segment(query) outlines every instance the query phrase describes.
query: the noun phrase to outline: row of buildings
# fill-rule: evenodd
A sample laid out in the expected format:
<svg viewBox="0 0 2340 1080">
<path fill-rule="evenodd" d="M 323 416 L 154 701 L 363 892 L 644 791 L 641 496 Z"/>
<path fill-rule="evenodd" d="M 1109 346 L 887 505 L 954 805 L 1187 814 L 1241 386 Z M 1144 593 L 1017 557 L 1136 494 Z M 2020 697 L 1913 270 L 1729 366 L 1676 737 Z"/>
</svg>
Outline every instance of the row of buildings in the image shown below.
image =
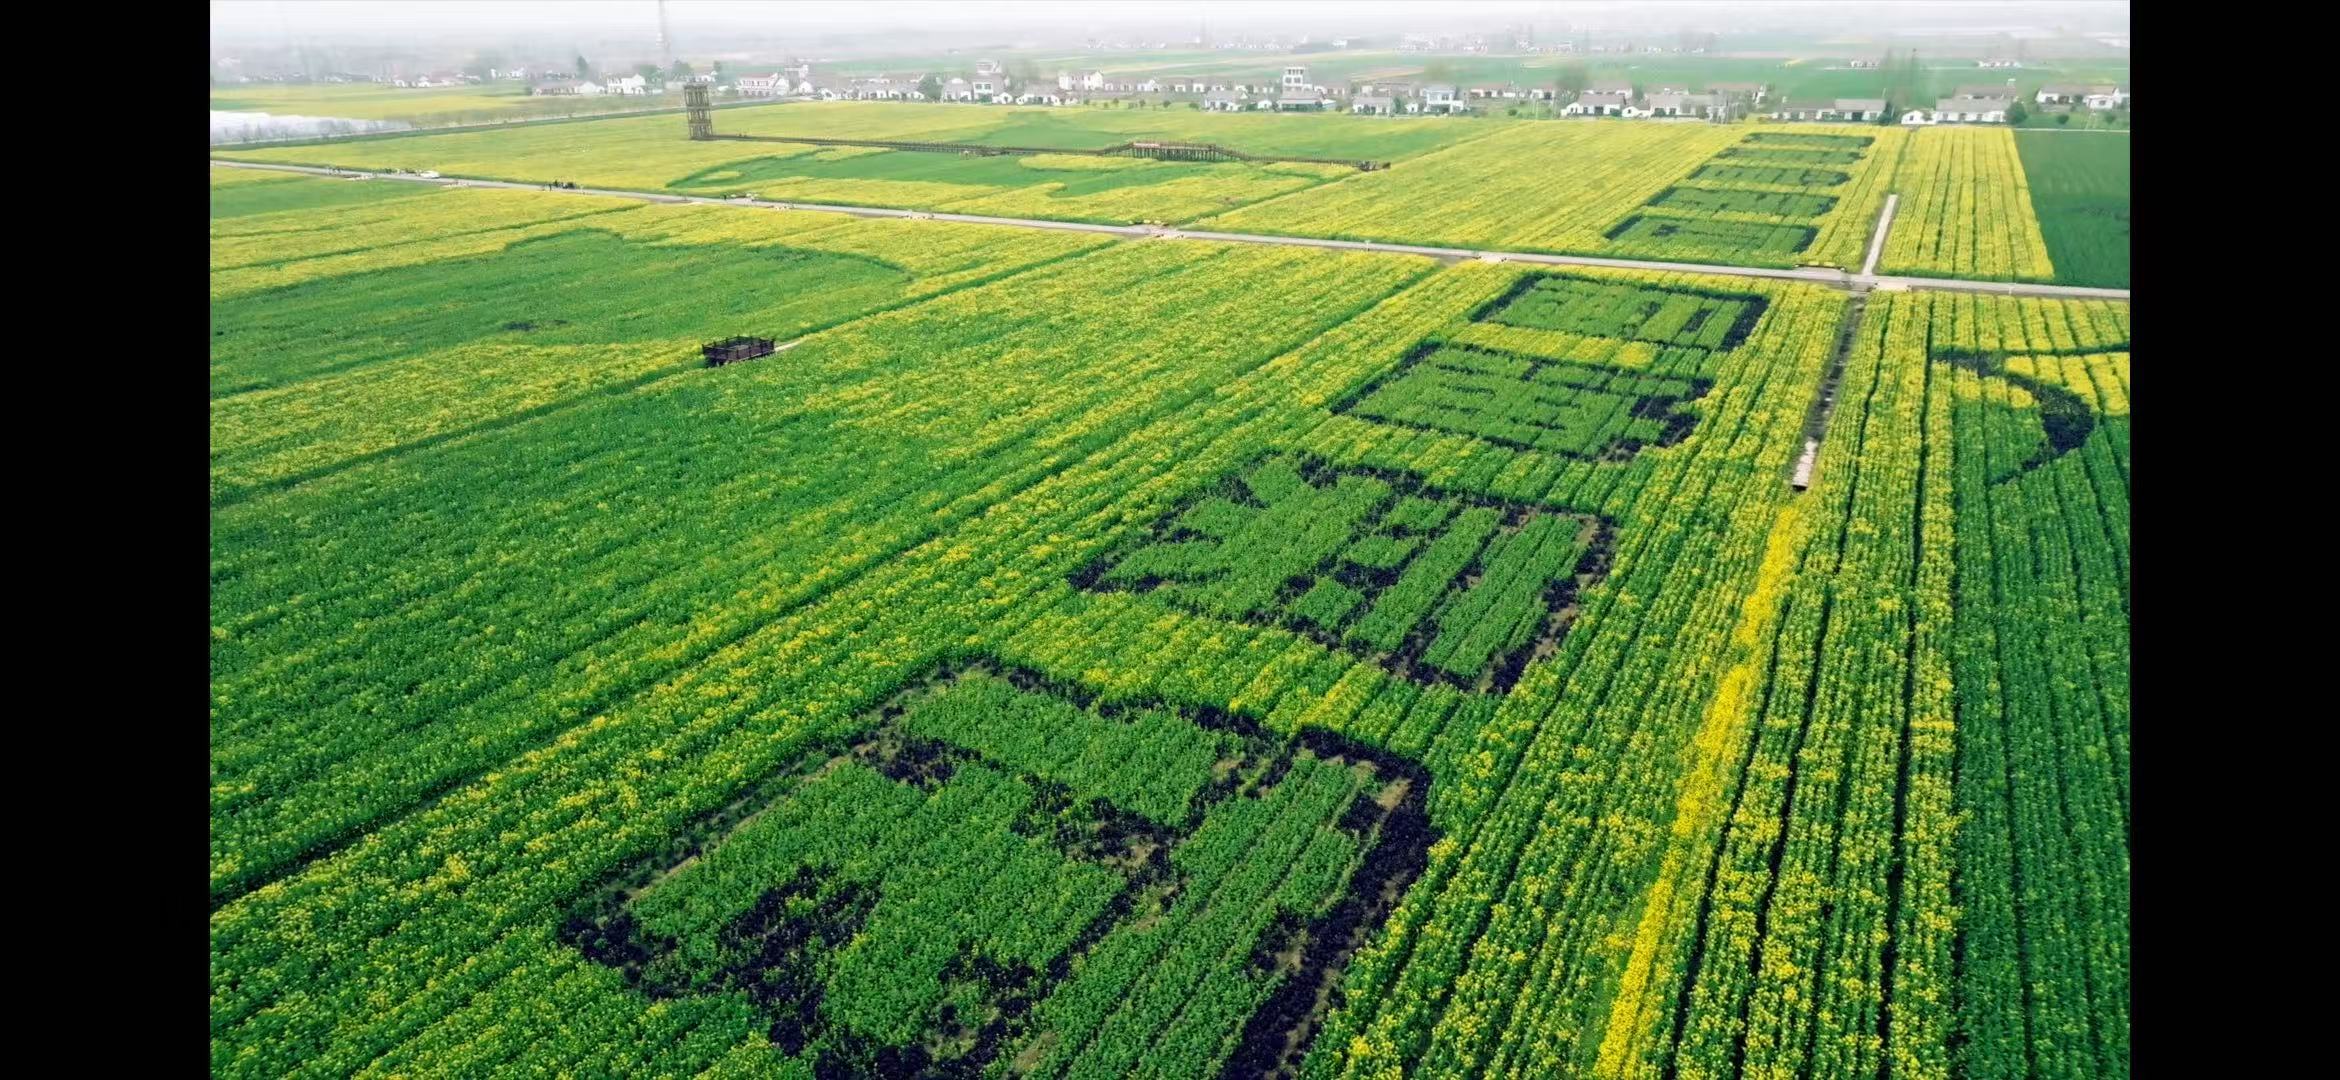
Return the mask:
<svg viewBox="0 0 2340 1080">
<path fill-rule="evenodd" d="M 1924 125 L 1947 123 L 2001 123 L 2009 121 L 2014 99 L 2003 94 L 1987 95 L 1961 94 L 1939 99 L 1933 108 L 1908 108 L 1898 113 L 1901 124 Z M 1841 98 L 1830 101 L 1786 102 L 1767 114 L 1774 120 L 1849 123 L 1882 123 L 1891 115 L 1889 103 L 1883 99 L 1858 99 Z"/>
<path fill-rule="evenodd" d="M 1210 111 L 1345 111 L 1360 114 L 1403 115 L 1463 113 L 1481 105 L 1556 101 L 1554 88 L 1511 83 L 1470 85 L 1379 80 L 1335 88 L 1312 81 L 1306 65 L 1287 65 L 1276 80 L 1211 75 L 1117 78 L 1098 70 L 1060 72 L 1051 80 L 1013 78 L 994 60 L 977 63 L 973 76 L 942 79 L 930 75 L 816 76 L 808 63 L 736 79 L 739 96 L 828 100 L 939 101 L 1031 105 L 1069 105 L 1121 99 L 1181 96 Z M 1595 81 L 1559 110 L 1565 116 L 1726 120 L 1761 114 L 1775 120 L 1874 123 L 1890 118 L 1887 100 L 1843 98 L 1821 101 L 1789 101 L 1766 107 L 1770 86 L 1755 82 L 1718 82 L 1695 93 L 1685 86 L 1656 85 L 1643 95 L 1627 80 Z M 2001 86 L 1962 86 L 1931 109 L 1909 108 L 1898 113 L 1903 124 L 2006 122 L 2018 95 L 2013 80 Z M 2049 85 L 2036 92 L 2039 104 L 2111 108 L 2128 103 L 2124 87 Z M 534 93 L 650 95 L 659 89 L 638 75 L 601 82 L 560 79 L 537 83 Z"/>
<path fill-rule="evenodd" d="M 2020 95 L 2013 79 L 2000 86 L 1976 85 L 1958 86 L 1950 96 L 1937 99 L 1932 109 L 1912 107 L 1899 112 L 1900 123 L 1911 125 L 1951 123 L 2002 123 L 2010 121 Z M 1888 103 L 1880 99 L 1837 99 L 1825 102 L 1788 102 L 1776 107 L 1769 115 L 1777 121 L 1879 122 L 1887 115 Z M 2091 109 L 2109 109 L 2127 106 L 2129 99 L 2127 88 L 2113 85 L 2048 85 L 2035 92 L 2034 101 L 2041 106 L 2084 106 Z"/>
<path fill-rule="evenodd" d="M 1769 97 L 1769 85 L 1755 82 L 1721 82 L 1712 84 L 1703 92 L 1693 92 L 1686 86 L 1657 86 L 1639 97 L 1629 81 L 1612 80 L 1593 82 L 1561 111 L 1563 115 L 1597 117 L 1730 119 L 1750 114 Z"/>
<path fill-rule="evenodd" d="M 2083 106 L 2093 110 L 2106 110 L 2128 106 L 2129 93 L 2126 87 L 2114 85 L 2050 85 L 2042 86 L 2035 96 L 2035 102 L 2041 105 Z"/>
<path fill-rule="evenodd" d="M 547 79 L 536 82 L 530 88 L 530 94 L 544 96 L 596 96 L 601 95 L 646 96 L 660 91 L 661 87 L 638 75 L 603 80 L 583 79 Z M 679 84 L 688 80 L 674 80 Z"/>
</svg>

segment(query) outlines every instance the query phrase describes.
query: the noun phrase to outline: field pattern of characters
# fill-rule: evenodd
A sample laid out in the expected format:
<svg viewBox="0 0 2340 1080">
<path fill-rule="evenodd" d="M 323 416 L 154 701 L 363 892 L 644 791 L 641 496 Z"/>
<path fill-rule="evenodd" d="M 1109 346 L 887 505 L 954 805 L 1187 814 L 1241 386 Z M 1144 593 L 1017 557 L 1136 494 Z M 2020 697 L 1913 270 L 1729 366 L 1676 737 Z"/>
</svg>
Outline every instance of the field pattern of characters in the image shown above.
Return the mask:
<svg viewBox="0 0 2340 1080">
<path fill-rule="evenodd" d="M 1281 740 L 1245 719 L 1207 710 L 1101 705 L 1032 673 L 984 663 L 924 680 L 872 714 L 853 737 L 815 749 L 660 852 L 634 864 L 575 904 L 563 936 L 653 997 L 742 993 L 770 1017 L 773 1047 L 819 1075 L 1059 1075 L 1073 1064 L 1169 1067 L 1172 1075 L 1269 1071 L 1304 1054 L 1324 985 L 1424 862 L 1432 837 L 1423 808 L 1428 781 L 1421 766 L 1319 731 Z"/>
</svg>

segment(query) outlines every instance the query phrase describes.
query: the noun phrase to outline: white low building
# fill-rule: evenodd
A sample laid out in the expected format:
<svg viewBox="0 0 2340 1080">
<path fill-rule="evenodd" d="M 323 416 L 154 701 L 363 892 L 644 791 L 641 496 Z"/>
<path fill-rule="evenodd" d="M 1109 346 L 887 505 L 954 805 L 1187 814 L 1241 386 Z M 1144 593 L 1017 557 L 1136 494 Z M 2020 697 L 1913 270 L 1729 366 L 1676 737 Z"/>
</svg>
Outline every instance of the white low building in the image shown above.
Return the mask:
<svg viewBox="0 0 2340 1080">
<path fill-rule="evenodd" d="M 1618 116 L 1629 115 L 1626 111 L 1632 107 L 1631 99 L 1625 95 L 1613 93 L 1600 93 L 1586 92 L 1563 109 L 1563 114 L 1569 116 Z"/>
<path fill-rule="evenodd" d="M 2012 103 L 2008 98 L 1953 97 L 1939 100 L 1932 117 L 1934 123 L 2004 123 Z"/>
<path fill-rule="evenodd" d="M 1424 86 L 1419 103 L 1419 111 L 1426 112 L 1449 113 L 1467 111 L 1468 104 L 1460 99 L 1453 84 L 1434 83 Z"/>
<path fill-rule="evenodd" d="M 786 76 L 776 72 L 763 75 L 748 75 L 740 77 L 736 82 L 737 92 L 744 97 L 762 97 L 783 96 L 794 90 L 794 83 Z"/>
<path fill-rule="evenodd" d="M 1650 115 L 1660 117 L 1683 117 L 1712 118 L 1721 112 L 1722 106 L 1713 96 L 1704 94 L 1674 93 L 1652 94 L 1648 99 L 1648 108 Z"/>
<path fill-rule="evenodd" d="M 1833 106 L 1834 119 L 1850 122 L 1877 122 L 1886 116 L 1887 102 L 1882 99 L 1836 99 Z"/>
</svg>

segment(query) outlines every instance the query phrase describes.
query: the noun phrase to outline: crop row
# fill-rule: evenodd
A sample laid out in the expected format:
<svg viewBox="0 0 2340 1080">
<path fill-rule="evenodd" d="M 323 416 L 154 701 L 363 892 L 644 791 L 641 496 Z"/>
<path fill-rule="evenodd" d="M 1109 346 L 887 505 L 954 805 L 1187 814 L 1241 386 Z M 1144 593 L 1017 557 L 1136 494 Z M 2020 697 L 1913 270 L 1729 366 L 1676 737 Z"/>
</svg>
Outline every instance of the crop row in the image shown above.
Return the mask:
<svg viewBox="0 0 2340 1080">
<path fill-rule="evenodd" d="M 225 1073 L 349 1072 L 411 1040 L 438 1038 L 462 1002 L 527 1001 L 545 948 L 558 947 L 532 926 L 544 926 L 551 906 L 622 861 L 646 851 L 688 819 L 736 797 L 741 778 L 766 771 L 940 652 L 961 642 L 1025 640 L 1022 629 L 1074 596 L 1062 576 L 1119 532 L 1128 506 L 1165 498 L 1233 466 L 1235 457 L 1305 417 L 1290 404 L 1359 380 L 1381 356 L 1390 357 L 1511 282 L 1459 274 L 1446 288 L 1416 288 L 1379 305 L 1370 278 L 1327 284 L 1325 295 L 1348 305 L 1329 324 L 1371 309 L 1366 317 L 1266 363 L 1248 360 L 1234 370 L 1182 372 L 1213 389 L 1188 408 L 1174 394 L 1130 427 L 1144 434 L 1041 450 L 1063 454 L 1050 469 L 959 489 L 996 507 L 982 516 L 954 513 L 879 572 L 838 578 L 801 607 L 741 610 L 746 627 L 725 637 L 720 608 L 700 616 L 716 639 L 539 748 L 498 766 L 413 814 L 378 824 L 362 841 L 225 906 L 213 918 L 215 1068 Z M 1056 352 L 1000 337 L 1001 325 L 965 327 L 987 356 L 1017 355 L 1023 368 L 982 365 L 1010 398 L 1046 402 L 1047 413 L 1111 421 L 1098 402 L 1049 402 L 1011 379 L 1026 368 L 1044 373 L 1048 356 L 1084 353 L 1122 376 L 1047 377 L 1047 385 L 1108 391 L 1129 369 L 1118 349 L 1091 349 L 1058 331 Z M 1256 358 L 1263 341 L 1258 321 L 1222 315 L 1157 319 L 1155 327 L 1185 327 L 1207 355 Z M 1043 289 L 1025 288 L 1014 305 L 979 299 L 974 304 L 1021 319 L 1082 316 Z M 776 397 L 787 368 L 751 365 L 694 383 L 743 383 L 757 392 L 733 407 Z M 1217 286 L 1292 276 L 1267 264 L 1210 259 Z M 893 342 L 963 321 L 879 317 L 864 332 Z M 1360 259 L 1357 273 L 1420 275 L 1424 266 L 1405 260 Z M 708 444 L 679 419 L 650 412 L 671 443 Z M 1213 327 L 1238 328 L 1249 345 L 1234 348 L 1211 337 Z M 965 434 L 983 427 L 947 414 L 926 421 Z M 961 367 L 929 347 L 932 366 L 915 369 L 940 376 Z M 626 466 L 610 478 L 664 489 Z M 540 1045 L 538 1060 L 560 1061 L 567 1043 Z M 908 400 L 958 401 L 966 395 L 914 392 Z M 485 513 L 469 519 L 483 524 L 523 516 Z M 728 545 L 759 530 L 730 528 Z M 1116 258 L 1195 257 L 1117 252 Z"/>
<path fill-rule="evenodd" d="M 1283 987 L 1299 987 L 1304 1075 L 2085 1075 L 2126 1073 L 2126 307 L 1964 295 L 1880 295 L 1856 340 L 1811 493 L 1784 483 L 1846 309 L 1842 295 L 1803 285 L 1588 270 L 1575 286 L 1506 266 L 1207 245 L 1120 244 L 848 322 L 771 361 L 675 377 L 466 438 L 410 449 L 214 510 L 212 1072 L 223 1075 L 887 1073 L 954 1059 L 1063 1075 L 1215 1074 Z M 1381 891 L 1343 893 L 1375 860 L 1352 826 L 1379 775 L 1308 748 L 1327 732 L 1424 762 L 1432 842 Z M 1649 402 L 1703 391 L 1676 443 L 1587 455 L 1497 431 L 1599 432 Z M 1412 677 L 1380 649 L 1414 649 L 1416 667 L 1482 676 L 1546 621 L 1604 521 L 1605 573 L 1577 583 L 1567 633 L 1521 655 L 1506 693 Z M 1117 713 L 971 675 L 935 689 L 924 676 L 988 654 Z M 713 221 L 677 213 L 631 239 L 689 250 Z M 1319 943 L 1362 942 L 1312 1016 Z M 625 921 L 566 921 L 618 875 Z M 2084 435 L 2050 425 L 2049 402 L 2091 407 Z M 1316 937 L 1338 917 L 1378 931 Z M 1439 424 L 1390 421 L 1435 404 Z"/>
<path fill-rule="evenodd" d="M 1371 473 L 1325 473 L 1308 463 L 1278 456 L 1261 462 L 1162 522 L 1145 542 L 1113 556 L 1095 574 L 1096 585 L 1147 591 L 1206 616 L 1287 625 L 1401 666 L 1418 658 L 1431 671 L 1469 683 L 1485 674 L 1507 682 L 1488 666 L 1517 652 L 1547 628 L 1553 591 L 1575 575 L 1592 541 L 1592 523 L 1582 517 L 1544 514 L 1525 506 L 1477 505 L 1457 497 L 1415 494 Z"/>
<path fill-rule="evenodd" d="M 1566 1073 L 1592 1046 L 1581 1041 L 1599 985 L 1615 977 L 1607 941 L 1649 859 L 1652 828 L 1678 778 L 1668 746 L 1712 687 L 1711 676 L 1670 671 L 1659 656 L 1676 648 L 1699 654 L 1727 636 L 1781 496 L 1771 477 L 1786 464 L 1798 405 L 1821 367 L 1841 306 L 1823 293 L 1781 289 L 1749 341 L 1722 359 L 1709 413 L 1689 440 L 1670 452 L 1643 454 L 1604 503 L 1619 515 L 1619 542 L 1609 579 L 1586 594 L 1580 621 L 1549 665 L 1535 665 L 1478 735 L 1480 754 L 1446 806 L 1467 825 L 1435 852 L 1425 879 L 1407 895 L 1380 942 L 1351 964 L 1345 1010 L 1335 1013 L 1309 1067 L 1320 1075 L 1376 1074 L 1391 1066 L 1470 1075 Z M 1694 565 L 1703 570 L 1694 589 L 1681 572 Z"/>
<path fill-rule="evenodd" d="M 1951 277 L 2033 281 L 2052 281 L 2056 274 L 2032 204 L 2012 132 L 2002 128 L 1955 126 L 1922 131 L 1903 153 L 1893 185 L 1901 197 L 1883 255 L 1883 269 L 1890 273 Z"/>
<path fill-rule="evenodd" d="M 1689 379 L 1664 377 L 1602 366 L 1538 362 L 1529 358 L 1449 346 L 1432 350 L 1391 378 L 1376 385 L 1346 411 L 1386 422 L 1465 433 L 1504 445 L 1592 459 L 1669 439 L 1666 414 L 1674 404 L 1698 396 L 1704 387 Z"/>
<path fill-rule="evenodd" d="M 2082 353 L 2005 363 L 2005 378 L 1959 366 L 1939 366 L 1954 421 L 1959 551 L 1956 685 L 1961 704 L 1958 805 L 1964 817 L 1956 876 L 1964 933 L 1959 991 L 1960 1073 L 1973 1076 L 2120 1076 L 2128 1074 L 2129 660 L 2128 429 L 2125 365 L 2092 351 L 2127 347 L 2127 325 L 2073 304 L 2035 301 L 1934 313 L 1935 342 L 1985 352 L 2024 347 Z M 2045 426 L 2045 402 L 2013 381 L 2053 371 L 2095 420 L 2084 440 L 2060 453 Z"/>
<path fill-rule="evenodd" d="M 1422 270 L 1412 262 L 1237 250 L 1149 251 L 1123 246 L 1004 285 L 1027 299 L 1002 308 L 981 288 L 861 321 L 767 363 L 590 402 L 502 440 L 431 450 L 449 465 L 428 476 L 372 465 L 215 515 L 213 837 L 215 888 L 232 893 L 590 716 L 958 519 L 1205 392 L 1208 381 L 1246 371 L 1269 353 L 1317 334 Z M 1188 328 L 1179 347 L 1117 362 L 1080 312 L 1098 300 L 1084 270 L 1153 283 L 1131 314 Z M 1308 264 L 1324 276 L 1271 325 L 1245 319 L 1241 292 L 1194 286 L 1217 273 Z M 995 357 L 1005 348 L 1024 359 L 973 381 L 951 355 Z M 784 451 L 802 472 L 784 478 L 752 464 Z M 1129 396 L 1116 381 L 1170 377 L 1155 395 Z M 891 432 L 880 450 L 835 435 L 874 427 Z M 929 362 L 904 370 L 894 360 L 914 340 Z M 256 540 L 308 532 L 313 550 Z M 728 598 L 712 610 L 693 599 L 711 594 Z M 1081 373 L 1112 365 L 1116 379 Z"/>
</svg>

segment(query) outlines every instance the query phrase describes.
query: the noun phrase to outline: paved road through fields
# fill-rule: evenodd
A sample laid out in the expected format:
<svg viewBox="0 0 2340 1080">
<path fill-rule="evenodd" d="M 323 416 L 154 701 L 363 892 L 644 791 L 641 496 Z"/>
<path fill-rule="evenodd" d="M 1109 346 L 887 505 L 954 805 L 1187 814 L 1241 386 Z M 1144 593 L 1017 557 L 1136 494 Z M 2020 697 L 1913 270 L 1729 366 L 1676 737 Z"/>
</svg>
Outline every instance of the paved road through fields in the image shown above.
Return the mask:
<svg viewBox="0 0 2340 1080">
<path fill-rule="evenodd" d="M 1942 290 L 2067 299 L 2130 299 L 2130 290 L 2008 282 L 1851 274 L 1832 268 L 1806 267 L 1786 269 L 1465 249 L 1391 243 L 1171 229 L 1140 225 L 1124 226 L 885 208 L 701 197 L 627 190 L 585 188 L 551 189 L 542 184 L 478 179 L 383 174 L 284 164 L 241 162 L 211 159 L 214 166 L 412 182 L 450 186 L 488 187 L 636 199 L 667 204 L 696 204 L 841 213 L 864 217 L 892 217 L 1171 239 L 1193 239 L 1419 255 L 1455 259 L 1488 259 L 1547 265 L 1580 265 L 1805 281 L 1842 288 L 1871 287 Z M 1870 258 L 1872 268 L 1891 209 L 1891 200 Z"/>
</svg>

